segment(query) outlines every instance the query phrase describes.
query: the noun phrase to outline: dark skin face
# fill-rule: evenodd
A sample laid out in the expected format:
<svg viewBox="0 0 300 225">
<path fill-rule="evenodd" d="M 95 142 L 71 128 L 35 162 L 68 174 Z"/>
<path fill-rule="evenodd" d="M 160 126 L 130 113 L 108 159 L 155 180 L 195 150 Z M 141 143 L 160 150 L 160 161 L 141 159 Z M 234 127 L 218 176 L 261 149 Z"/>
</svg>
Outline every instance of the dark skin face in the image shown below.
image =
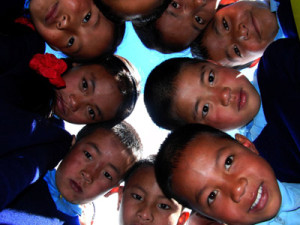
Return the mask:
<svg viewBox="0 0 300 225">
<path fill-rule="evenodd" d="M 207 27 L 204 34 L 203 33 L 202 45 L 206 47 L 209 55 L 210 59 L 223 65 L 233 67 L 231 66 L 243 65 L 260 57 L 269 44 L 274 40 L 278 30 L 276 15 L 270 11 L 269 6 L 260 2 L 251 2 L 247 1 L 245 2 L 239 2 L 223 8 L 217 11 L 213 19 Z"/>
<path fill-rule="evenodd" d="M 277 214 L 281 204 L 281 195 L 275 175 L 271 167 L 263 158 L 258 155 L 258 151 L 252 147 L 246 147 L 252 142 L 246 141 L 242 135 L 238 136 L 238 140 L 243 144 L 231 140 L 218 138 L 207 134 L 197 135 L 186 147 L 176 167 L 173 171 L 172 180 L 172 188 L 175 194 L 179 196 L 189 203 L 193 209 L 215 220 L 229 224 L 249 225 L 268 220 Z"/>
<path fill-rule="evenodd" d="M 168 7 L 162 15 L 156 22 L 156 27 L 161 34 L 164 42 L 168 45 L 177 46 L 182 49 L 187 48 L 191 43 L 200 33 L 206 26 L 213 17 L 215 13 L 217 4 L 218 6 L 218 1 L 214 0 L 209 0 L 205 1 L 199 0 L 177 0 L 171 2 Z"/>
</svg>

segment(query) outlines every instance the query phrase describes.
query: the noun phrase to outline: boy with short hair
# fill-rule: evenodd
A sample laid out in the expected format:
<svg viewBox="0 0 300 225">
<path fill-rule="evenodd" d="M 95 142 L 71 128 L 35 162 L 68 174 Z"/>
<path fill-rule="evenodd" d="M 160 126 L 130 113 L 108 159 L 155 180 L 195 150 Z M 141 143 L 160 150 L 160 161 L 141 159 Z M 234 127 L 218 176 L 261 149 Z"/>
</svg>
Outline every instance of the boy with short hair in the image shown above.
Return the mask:
<svg viewBox="0 0 300 225">
<path fill-rule="evenodd" d="M 259 156 L 255 147 L 248 139 L 241 135 L 237 134 L 235 140 L 227 134 L 214 128 L 205 125 L 197 124 L 189 124 L 178 129 L 171 133 L 162 145 L 159 151 L 155 165 L 155 170 L 158 182 L 166 196 L 174 198 L 184 205 L 194 209 L 204 215 L 223 223 L 234 224 L 298 224 L 300 217 L 300 184 L 284 183 L 277 180 L 271 167 L 263 158 Z"/>
<path fill-rule="evenodd" d="M 140 140 L 134 129 L 127 122 L 123 122 L 113 127 L 105 126 L 98 124 L 87 125 L 78 133 L 76 143 L 74 143 L 69 153 L 63 160 L 58 167 L 57 171 L 53 170 L 49 171 L 43 179 L 30 186 L 13 201 L 9 204 L 7 208 L 0 213 L 0 221 L 4 223 L 6 222 L 20 224 L 20 221 L 30 224 L 37 220 L 42 224 L 53 224 L 57 223 L 72 224 L 79 224 L 78 216 L 81 212 L 78 204 L 84 204 L 91 201 L 101 194 L 113 187 L 118 185 L 123 178 L 125 173 L 134 163 L 140 157 L 141 145 Z"/>
<path fill-rule="evenodd" d="M 125 183 L 124 187 L 119 187 L 119 194 L 118 209 L 120 209 L 120 225 L 139 224 L 145 224 L 160 225 L 164 224 L 173 225 L 184 225 L 189 215 L 187 212 L 182 212 L 184 208 L 173 199 L 169 199 L 163 194 L 156 181 L 154 170 L 154 158 L 148 158 L 138 162 L 129 170 L 125 179 L 124 178 Z"/>
<path fill-rule="evenodd" d="M 217 11 L 213 19 L 195 41 L 191 45 L 192 55 L 197 58 L 213 60 L 225 66 L 240 68 L 248 67 L 255 60 L 262 56 L 267 46 L 275 40 L 282 38 L 297 38 L 297 31 L 292 11 L 290 0 L 251 1 L 247 0 L 243 0 L 227 6 Z"/>
</svg>

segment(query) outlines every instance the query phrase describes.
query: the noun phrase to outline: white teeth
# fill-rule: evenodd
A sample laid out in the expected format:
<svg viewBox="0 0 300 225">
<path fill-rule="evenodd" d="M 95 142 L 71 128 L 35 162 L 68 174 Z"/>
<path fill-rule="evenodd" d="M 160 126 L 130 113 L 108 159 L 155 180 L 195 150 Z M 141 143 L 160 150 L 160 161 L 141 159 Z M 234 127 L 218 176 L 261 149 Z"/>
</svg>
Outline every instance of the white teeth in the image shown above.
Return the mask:
<svg viewBox="0 0 300 225">
<path fill-rule="evenodd" d="M 252 209 L 257 205 L 261 198 L 262 192 L 262 186 L 260 186 L 258 190 L 257 196 L 256 199 L 252 205 L 251 208 Z"/>
</svg>

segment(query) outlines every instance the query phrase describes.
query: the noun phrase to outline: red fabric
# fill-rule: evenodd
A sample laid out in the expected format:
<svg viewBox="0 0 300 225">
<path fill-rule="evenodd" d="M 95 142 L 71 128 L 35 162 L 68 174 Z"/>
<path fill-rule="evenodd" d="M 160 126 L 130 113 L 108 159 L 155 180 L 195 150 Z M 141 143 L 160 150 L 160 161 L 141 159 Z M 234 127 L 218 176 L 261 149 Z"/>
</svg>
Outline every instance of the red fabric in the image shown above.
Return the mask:
<svg viewBox="0 0 300 225">
<path fill-rule="evenodd" d="M 237 2 L 239 0 L 221 0 L 220 3 L 222 5 L 226 5 Z"/>
<path fill-rule="evenodd" d="M 33 30 L 35 31 L 35 28 L 30 19 L 24 17 L 20 17 L 14 20 L 16 21 L 13 22 L 23 24 L 29 27 Z"/>
<path fill-rule="evenodd" d="M 35 54 L 31 60 L 29 64 L 30 68 L 36 71 L 36 72 L 49 79 L 50 83 L 59 88 L 64 87 L 66 86 L 65 82 L 62 78 L 61 75 L 66 71 L 67 67 L 67 65 L 64 60 L 56 58 L 53 54 L 49 54 L 48 53 L 44 54 Z"/>
<path fill-rule="evenodd" d="M 250 68 L 253 67 L 259 63 L 260 59 L 259 57 L 258 59 L 254 60 L 250 66 L 249 65 Z"/>
</svg>

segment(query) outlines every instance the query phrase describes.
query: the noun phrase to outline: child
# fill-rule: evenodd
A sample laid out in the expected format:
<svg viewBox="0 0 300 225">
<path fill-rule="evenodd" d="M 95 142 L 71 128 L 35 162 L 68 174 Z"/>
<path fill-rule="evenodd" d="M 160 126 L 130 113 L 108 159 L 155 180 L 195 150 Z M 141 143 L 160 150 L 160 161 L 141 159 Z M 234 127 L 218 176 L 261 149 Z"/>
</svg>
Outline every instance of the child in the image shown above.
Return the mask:
<svg viewBox="0 0 300 225">
<path fill-rule="evenodd" d="M 201 123 L 210 125 L 223 130 L 228 130 L 243 126 L 252 120 L 254 116 L 258 113 L 260 105 L 260 98 L 258 93 L 248 79 L 237 71 L 233 69 L 217 65 L 210 62 L 189 58 L 175 58 L 166 61 L 157 66 L 150 74 L 146 82 L 144 98 L 147 110 L 153 120 L 157 125 L 167 129 L 173 129 L 186 123 Z"/>
<path fill-rule="evenodd" d="M 182 212 L 183 207 L 173 199 L 169 199 L 164 196 L 156 181 L 154 170 L 154 160 L 150 158 L 137 162 L 128 172 L 125 180 L 125 186 L 119 188 L 119 196 L 118 209 L 120 208 L 120 225 L 139 224 L 145 224 L 160 225 L 164 224 L 173 225 L 184 225 L 188 217 L 188 212 Z"/>
<path fill-rule="evenodd" d="M 112 55 L 105 58 L 92 61 L 80 64 L 69 61 L 65 64 L 62 60 L 58 60 L 52 55 L 39 55 L 31 63 L 33 68 L 38 70 L 43 76 L 34 72 L 28 65 L 26 60 L 17 62 L 14 67 L 5 69 L 6 71 L 0 74 L 2 96 L 9 100 L 26 109 L 47 116 L 54 114 L 60 118 L 71 123 L 83 124 L 108 121 L 112 121 L 119 122 L 128 116 L 132 111 L 135 105 L 139 92 L 139 75 L 137 71 L 131 63 L 122 57 Z M 49 83 L 49 80 L 44 79 L 50 76 L 50 81 L 59 88 L 55 87 Z M 50 75 L 59 73 L 53 80 Z M 65 73 L 61 68 L 67 68 L 68 64 L 68 68 Z M 59 75 L 63 73 L 62 79 Z"/>
<path fill-rule="evenodd" d="M 168 6 L 171 0 L 146 0 L 142 1 L 138 0 L 101 0 L 96 2 L 96 3 L 106 17 L 116 22 L 121 22 L 126 20 L 130 20 L 135 23 L 143 23 L 152 21 L 160 16 L 163 12 Z"/>
<path fill-rule="evenodd" d="M 95 124 L 86 126 L 78 133 L 76 142 L 72 147 L 69 153 L 58 166 L 57 171 L 53 170 L 49 171 L 43 179 L 32 185 L 19 195 L 1 214 L 1 223 L 19 224 L 21 223 L 31 224 L 35 221 L 40 221 L 40 224 L 51 224 L 60 222 L 66 224 L 79 224 L 78 215 L 81 213 L 78 204 L 84 204 L 92 200 L 109 189 L 119 184 L 125 173 L 134 163 L 138 158 L 141 152 L 141 145 L 140 140 L 137 134 L 129 124 L 123 122 L 111 128 L 106 127 Z"/>
<path fill-rule="evenodd" d="M 223 65 L 231 67 L 239 67 L 241 68 L 249 66 L 253 61 L 262 56 L 263 52 L 272 41 L 285 37 L 293 38 L 297 38 L 297 32 L 291 8 L 290 1 L 284 0 L 271 0 L 269 1 L 240 1 L 219 10 L 207 27 L 194 42 L 191 46 L 192 53 L 194 57 L 205 59 L 210 59 Z"/>
<path fill-rule="evenodd" d="M 28 35 L 19 38 L 19 41 L 30 42 L 31 36 L 42 36 L 37 40 L 29 44 L 39 47 L 39 53 L 44 53 L 45 50 L 52 49 L 56 51 L 60 51 L 67 55 L 81 60 L 94 58 L 106 54 L 113 54 L 123 37 L 125 26 L 124 24 L 115 24 L 105 17 L 95 4 L 93 0 L 87 0 L 83 1 L 77 0 L 63 0 L 59 1 L 51 0 L 32 0 L 25 1 L 25 9 L 29 10 L 31 20 L 34 26 L 35 31 L 27 31 Z M 18 13 L 24 4 L 24 1 L 13 1 L 10 3 L 5 3 L 2 8 L 3 13 L 0 17 L 4 18 L 4 24 L 9 22 L 7 18 L 11 18 L 10 12 L 15 16 L 15 9 Z M 15 29 L 10 24 L 5 26 L 11 31 Z M 5 18 L 6 14 L 9 17 Z"/>
<path fill-rule="evenodd" d="M 277 180 L 271 167 L 264 159 L 260 157 L 255 147 L 243 135 L 237 135 L 235 140 L 230 136 L 223 132 L 205 125 L 197 124 L 190 124 L 173 132 L 162 145 L 157 157 L 155 168 L 158 182 L 166 196 L 173 197 L 181 203 L 199 212 L 204 215 L 223 223 L 234 224 L 298 224 L 300 217 L 300 205 L 299 201 L 300 193 L 300 184 L 282 183 Z"/>
<path fill-rule="evenodd" d="M 150 23 L 135 24 L 134 28 L 140 39 L 147 48 L 154 49 L 160 52 L 165 53 L 179 52 L 189 47 L 189 46 L 197 37 L 202 31 L 213 17 L 219 4 L 220 0 L 197 1 L 191 0 L 177 0 L 171 2 L 167 8 L 159 18 Z"/>
</svg>

